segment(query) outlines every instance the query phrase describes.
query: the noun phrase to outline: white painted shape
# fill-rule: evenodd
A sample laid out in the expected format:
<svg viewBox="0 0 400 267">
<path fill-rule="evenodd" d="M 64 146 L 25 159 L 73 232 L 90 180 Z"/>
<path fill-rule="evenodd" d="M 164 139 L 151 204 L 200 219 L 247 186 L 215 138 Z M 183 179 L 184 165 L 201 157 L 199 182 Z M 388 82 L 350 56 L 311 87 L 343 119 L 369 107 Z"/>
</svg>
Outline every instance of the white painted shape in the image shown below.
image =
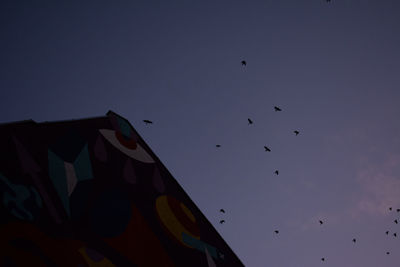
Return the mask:
<svg viewBox="0 0 400 267">
<path fill-rule="evenodd" d="M 208 265 L 210 267 L 216 267 L 216 265 L 209 252 L 205 246 L 205 251 L 207 259 Z"/>
<path fill-rule="evenodd" d="M 69 197 L 72 193 L 77 183 L 77 178 L 73 164 L 68 162 L 64 162 L 65 169 L 66 175 L 67 185 L 68 195 Z"/>
<path fill-rule="evenodd" d="M 115 147 L 125 154 L 134 159 L 140 161 L 144 163 L 154 163 L 154 160 L 138 143 L 136 149 L 131 149 L 124 147 L 126 146 L 121 145 L 115 135 L 115 131 L 114 130 L 104 129 L 99 129 L 99 132 Z"/>
</svg>

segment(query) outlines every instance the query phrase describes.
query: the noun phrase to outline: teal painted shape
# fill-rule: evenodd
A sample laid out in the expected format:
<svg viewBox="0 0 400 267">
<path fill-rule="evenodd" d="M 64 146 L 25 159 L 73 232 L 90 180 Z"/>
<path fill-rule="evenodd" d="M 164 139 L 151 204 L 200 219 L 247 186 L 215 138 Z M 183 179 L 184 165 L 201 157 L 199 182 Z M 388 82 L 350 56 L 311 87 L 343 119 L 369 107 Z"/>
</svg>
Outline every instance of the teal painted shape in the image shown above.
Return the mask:
<svg viewBox="0 0 400 267">
<path fill-rule="evenodd" d="M 42 206 L 42 201 L 38 193 L 35 188 L 13 183 L 7 180 L 7 178 L 0 174 L 0 188 L 3 193 L 3 205 L 8 208 L 13 215 L 20 219 L 24 220 L 33 221 L 35 217 L 34 216 Z"/>
<path fill-rule="evenodd" d="M 70 215 L 70 210 L 68 192 L 66 176 L 65 169 L 65 164 L 63 160 L 50 150 L 48 150 L 48 163 L 49 175 L 58 194 L 69 217 Z"/>
<path fill-rule="evenodd" d="M 73 165 L 75 169 L 75 173 L 77 177 L 78 182 L 81 181 L 88 180 L 93 178 L 92 169 L 89 153 L 88 149 L 88 145 L 86 144 L 81 151 L 74 162 Z"/>
<path fill-rule="evenodd" d="M 124 120 L 118 117 L 117 118 L 121 133 L 126 137 L 131 137 L 131 126 Z"/>
<path fill-rule="evenodd" d="M 205 249 L 206 247 L 211 256 L 217 259 L 219 259 L 218 255 L 217 250 L 216 248 L 200 240 L 189 235 L 184 232 L 182 232 L 182 239 L 184 243 L 196 249 L 205 253 Z"/>
</svg>

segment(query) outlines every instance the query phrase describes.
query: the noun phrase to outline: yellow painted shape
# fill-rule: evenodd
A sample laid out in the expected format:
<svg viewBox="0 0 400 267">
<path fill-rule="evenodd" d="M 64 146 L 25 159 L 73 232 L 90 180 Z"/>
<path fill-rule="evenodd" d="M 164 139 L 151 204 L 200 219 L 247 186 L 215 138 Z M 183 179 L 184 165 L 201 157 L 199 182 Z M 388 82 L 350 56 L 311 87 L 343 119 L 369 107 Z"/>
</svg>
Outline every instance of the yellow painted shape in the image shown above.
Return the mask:
<svg viewBox="0 0 400 267">
<path fill-rule="evenodd" d="M 116 267 L 110 260 L 105 257 L 100 261 L 98 262 L 93 261 L 87 254 L 84 246 L 78 250 L 89 266 L 90 267 Z"/>
<path fill-rule="evenodd" d="M 190 210 L 182 203 L 180 203 L 180 205 L 185 214 L 188 216 L 191 221 L 195 223 L 196 221 L 194 216 Z"/>
<path fill-rule="evenodd" d="M 174 236 L 181 243 L 186 246 L 192 248 L 192 247 L 183 242 L 182 237 L 182 233 L 184 232 L 188 235 L 198 239 L 201 237 L 199 236 L 195 236 L 186 229 L 185 228 L 178 220 L 171 210 L 168 204 L 166 195 L 165 195 L 158 197 L 156 200 L 156 209 L 158 213 L 160 219 L 164 225 Z"/>
</svg>

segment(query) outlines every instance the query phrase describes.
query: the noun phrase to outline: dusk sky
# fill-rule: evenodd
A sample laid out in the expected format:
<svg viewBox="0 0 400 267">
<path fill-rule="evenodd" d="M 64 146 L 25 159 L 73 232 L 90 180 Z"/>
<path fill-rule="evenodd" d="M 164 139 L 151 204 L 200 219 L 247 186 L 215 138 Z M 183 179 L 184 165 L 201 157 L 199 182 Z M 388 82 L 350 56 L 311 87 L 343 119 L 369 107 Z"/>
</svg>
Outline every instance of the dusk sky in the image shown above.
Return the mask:
<svg viewBox="0 0 400 267">
<path fill-rule="evenodd" d="M 400 225 L 393 222 L 400 217 L 400 191 L 400 2 L 392 0 L 327 0 L 203 1 L 146 0 L 142 1 L 33 1 L 1 0 L 0 8 L 0 123 L 32 119 L 37 122 L 76 119 L 103 116 L 111 110 L 128 119 L 244 264 L 251 267 L 312 267 L 316 266 L 345 267 L 398 267 L 400 263 Z M 154 121 L 151 125 L 144 125 L 143 119 Z M 283 110 L 275 113 L 274 106 Z M 272 152 L 263 151 L 267 145 Z M 247 118 L 255 122 L 249 126 Z M 223 207 L 225 214 L 218 212 Z"/>
</svg>

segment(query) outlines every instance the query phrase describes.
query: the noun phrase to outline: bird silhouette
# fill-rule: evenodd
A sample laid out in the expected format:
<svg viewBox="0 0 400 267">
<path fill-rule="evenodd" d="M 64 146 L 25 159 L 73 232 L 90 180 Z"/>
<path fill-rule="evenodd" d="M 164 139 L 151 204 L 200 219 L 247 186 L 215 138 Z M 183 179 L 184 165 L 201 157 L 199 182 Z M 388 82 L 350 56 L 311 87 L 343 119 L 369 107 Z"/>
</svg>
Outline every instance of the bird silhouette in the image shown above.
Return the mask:
<svg viewBox="0 0 400 267">
<path fill-rule="evenodd" d="M 221 220 L 220 223 L 221 224 L 225 223 L 225 220 Z"/>
<path fill-rule="evenodd" d="M 296 136 L 299 134 L 299 131 L 295 130 L 294 132 Z"/>
<path fill-rule="evenodd" d="M 400 212 L 400 209 L 395 210 L 398 212 Z"/>
<path fill-rule="evenodd" d="M 265 151 L 270 152 L 272 151 L 266 146 L 264 146 Z"/>
<path fill-rule="evenodd" d="M 321 220 L 319 220 L 320 225 L 324 224 L 323 223 L 323 221 Z"/>
<path fill-rule="evenodd" d="M 217 144 L 216 146 L 217 148 L 221 147 L 221 145 Z"/>
<path fill-rule="evenodd" d="M 398 220 L 396 219 L 393 221 L 397 224 L 398 224 Z"/>
<path fill-rule="evenodd" d="M 352 240 L 355 244 L 356 243 L 356 239 L 355 238 Z"/>
<path fill-rule="evenodd" d="M 391 254 L 389 253 L 391 252 L 386 252 L 387 255 Z"/>
<path fill-rule="evenodd" d="M 152 124 L 153 122 L 149 120 L 144 120 L 142 121 L 146 124 Z"/>
<path fill-rule="evenodd" d="M 387 236 L 389 233 L 389 231 L 384 232 L 386 233 Z"/>
<path fill-rule="evenodd" d="M 281 111 L 281 109 L 279 107 L 275 106 L 274 109 L 276 111 Z"/>
<path fill-rule="evenodd" d="M 390 212 L 392 209 L 392 207 L 389 207 Z"/>
<path fill-rule="evenodd" d="M 277 234 L 280 232 L 277 230 L 273 231 Z"/>
<path fill-rule="evenodd" d="M 247 62 L 244 60 L 241 61 L 242 66 L 246 66 Z"/>
<path fill-rule="evenodd" d="M 279 175 L 279 171 L 277 169 L 274 173 L 277 175 Z"/>
<path fill-rule="evenodd" d="M 220 209 L 221 214 L 222 213 L 225 213 L 224 209 Z"/>
<path fill-rule="evenodd" d="M 396 237 L 397 237 L 397 233 L 394 233 L 393 236 Z"/>
<path fill-rule="evenodd" d="M 253 122 L 249 117 L 248 119 L 249 125 L 252 124 L 253 124 Z"/>
<path fill-rule="evenodd" d="M 321 261 L 325 261 L 325 258 L 321 258 Z"/>
</svg>

